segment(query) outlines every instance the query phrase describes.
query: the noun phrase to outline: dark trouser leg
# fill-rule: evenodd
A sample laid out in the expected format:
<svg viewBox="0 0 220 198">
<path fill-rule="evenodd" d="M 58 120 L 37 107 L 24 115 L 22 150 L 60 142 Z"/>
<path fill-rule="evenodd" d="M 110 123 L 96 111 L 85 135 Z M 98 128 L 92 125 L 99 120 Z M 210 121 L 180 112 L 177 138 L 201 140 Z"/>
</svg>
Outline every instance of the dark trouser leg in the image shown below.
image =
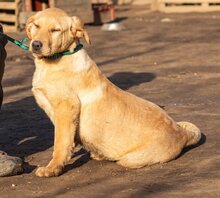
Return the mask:
<svg viewBox="0 0 220 198">
<path fill-rule="evenodd" d="M 5 48 L 4 48 L 7 42 L 7 39 L 4 37 L 0 36 L 0 108 L 1 108 L 3 97 L 2 83 L 3 74 L 4 74 L 5 61 L 7 54 Z M 0 32 L 3 32 L 1 24 L 0 25 Z"/>
<path fill-rule="evenodd" d="M 3 98 L 3 92 L 1 84 L 0 87 L 0 109 L 2 104 Z"/>
<path fill-rule="evenodd" d="M 18 174 L 23 172 L 22 164 L 22 160 L 20 158 L 12 156 L 7 155 L 5 152 L 1 151 L 0 152 L 0 177 L 5 176 L 9 176 Z M 4 48 L 7 42 L 7 40 L 4 36 L 3 38 L 0 34 L 0 108 L 1 108 L 3 97 L 2 80 L 4 72 L 5 62 L 6 56 L 7 54 L 5 48 Z M 0 25 L 0 32 L 3 32 L 1 24 Z M 1 116 L 3 116 L 2 114 Z"/>
</svg>

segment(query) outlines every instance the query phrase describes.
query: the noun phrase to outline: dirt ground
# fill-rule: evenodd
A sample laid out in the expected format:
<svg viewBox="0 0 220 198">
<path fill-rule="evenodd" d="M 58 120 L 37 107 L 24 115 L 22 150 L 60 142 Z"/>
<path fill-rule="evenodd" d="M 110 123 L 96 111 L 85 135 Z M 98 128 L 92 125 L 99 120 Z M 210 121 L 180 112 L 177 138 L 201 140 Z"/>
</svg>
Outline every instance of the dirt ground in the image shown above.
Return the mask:
<svg viewBox="0 0 220 198">
<path fill-rule="evenodd" d="M 4 103 L 0 116 L 0 149 L 23 158 L 25 162 L 25 173 L 17 176 L 0 178 L 0 198 L 17 198 L 36 197 L 40 198 L 67 197 L 91 198 L 96 197 L 124 197 L 128 198 L 155 197 L 169 198 L 188 197 L 198 198 L 216 197 L 220 196 L 220 131 L 219 127 L 220 123 L 220 80 L 220 13 L 188 14 L 167 14 L 147 12 L 143 8 L 131 7 L 121 7 L 117 13 L 127 30 L 116 32 L 101 31 L 100 27 L 86 26 L 92 41 L 92 46 L 86 46 L 88 52 L 108 78 L 121 88 L 160 105 L 177 121 L 185 120 L 190 121 L 199 126 L 204 134 L 200 143 L 192 148 L 185 150 L 179 158 L 171 162 L 135 170 L 127 170 L 112 162 L 104 161 L 96 161 L 89 159 L 89 154 L 79 148 L 71 162 L 66 166 L 64 174 L 56 178 L 37 178 L 34 173 L 38 165 L 45 165 L 51 160 L 53 141 L 53 126 L 43 112 L 37 107 L 31 92 L 31 81 L 34 70 L 32 55 L 9 43 L 7 46 L 8 56 L 6 64 L 6 70 L 3 84 L 5 93 Z M 25 38 L 25 33 L 15 33 L 10 35 L 17 38 Z"/>
</svg>

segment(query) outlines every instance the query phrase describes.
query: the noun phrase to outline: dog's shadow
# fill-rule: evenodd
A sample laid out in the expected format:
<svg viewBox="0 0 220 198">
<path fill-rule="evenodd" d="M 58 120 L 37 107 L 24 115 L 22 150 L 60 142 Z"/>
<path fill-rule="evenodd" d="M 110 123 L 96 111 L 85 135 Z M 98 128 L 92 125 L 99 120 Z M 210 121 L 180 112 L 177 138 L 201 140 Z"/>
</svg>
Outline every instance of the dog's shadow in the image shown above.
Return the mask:
<svg viewBox="0 0 220 198">
<path fill-rule="evenodd" d="M 201 137 L 200 141 L 196 144 L 189 146 L 188 146 L 184 148 L 183 149 L 179 157 L 183 156 L 185 154 L 191 150 L 198 147 L 202 145 L 206 142 L 206 138 L 205 134 L 201 133 Z"/>
<path fill-rule="evenodd" d="M 128 90 L 130 88 L 134 86 L 136 86 L 143 83 L 149 82 L 156 78 L 156 75 L 154 73 L 142 72 L 138 73 L 134 72 L 117 72 L 108 77 L 109 80 L 113 83 L 119 87 L 124 90 Z"/>
</svg>

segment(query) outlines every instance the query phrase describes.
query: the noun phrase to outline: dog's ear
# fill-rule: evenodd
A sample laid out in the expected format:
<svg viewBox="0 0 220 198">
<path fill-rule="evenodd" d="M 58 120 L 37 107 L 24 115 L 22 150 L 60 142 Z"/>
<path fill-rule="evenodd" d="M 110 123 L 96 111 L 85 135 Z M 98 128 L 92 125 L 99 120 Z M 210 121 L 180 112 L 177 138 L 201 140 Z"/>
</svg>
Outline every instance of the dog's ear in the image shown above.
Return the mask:
<svg viewBox="0 0 220 198">
<path fill-rule="evenodd" d="M 90 44 L 91 44 L 91 42 L 87 32 L 84 29 L 84 25 L 83 23 L 78 17 L 74 16 L 72 18 L 72 23 L 71 30 L 75 37 L 79 38 L 79 39 L 84 37 L 87 43 Z"/>
<path fill-rule="evenodd" d="M 25 26 L 26 33 L 29 39 L 32 39 L 31 34 L 31 28 L 33 27 L 33 23 L 35 18 L 35 15 L 34 15 L 30 17 L 29 17 L 27 21 L 26 22 L 26 28 Z"/>
</svg>

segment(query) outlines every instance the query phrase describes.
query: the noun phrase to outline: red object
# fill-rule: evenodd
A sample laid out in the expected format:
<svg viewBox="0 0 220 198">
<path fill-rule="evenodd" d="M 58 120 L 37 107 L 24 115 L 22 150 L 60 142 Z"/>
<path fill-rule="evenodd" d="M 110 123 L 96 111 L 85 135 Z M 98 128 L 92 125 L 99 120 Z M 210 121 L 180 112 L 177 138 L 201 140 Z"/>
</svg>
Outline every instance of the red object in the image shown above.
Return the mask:
<svg viewBox="0 0 220 198">
<path fill-rule="evenodd" d="M 50 3 L 53 7 L 54 5 L 54 1 L 50 0 L 25 0 L 28 1 L 32 1 L 32 10 L 35 11 L 40 11 L 46 8 L 50 7 L 49 4 Z"/>
<path fill-rule="evenodd" d="M 34 3 L 35 11 L 38 11 L 42 10 L 42 1 L 40 0 L 35 0 Z"/>
<path fill-rule="evenodd" d="M 97 26 L 98 25 L 102 24 L 101 16 L 101 12 L 108 11 L 110 12 L 110 16 L 111 20 L 115 20 L 115 12 L 114 5 L 110 4 L 111 5 L 107 4 L 104 4 L 104 3 L 102 4 L 92 4 L 93 14 L 94 18 L 94 22 Z"/>
</svg>

